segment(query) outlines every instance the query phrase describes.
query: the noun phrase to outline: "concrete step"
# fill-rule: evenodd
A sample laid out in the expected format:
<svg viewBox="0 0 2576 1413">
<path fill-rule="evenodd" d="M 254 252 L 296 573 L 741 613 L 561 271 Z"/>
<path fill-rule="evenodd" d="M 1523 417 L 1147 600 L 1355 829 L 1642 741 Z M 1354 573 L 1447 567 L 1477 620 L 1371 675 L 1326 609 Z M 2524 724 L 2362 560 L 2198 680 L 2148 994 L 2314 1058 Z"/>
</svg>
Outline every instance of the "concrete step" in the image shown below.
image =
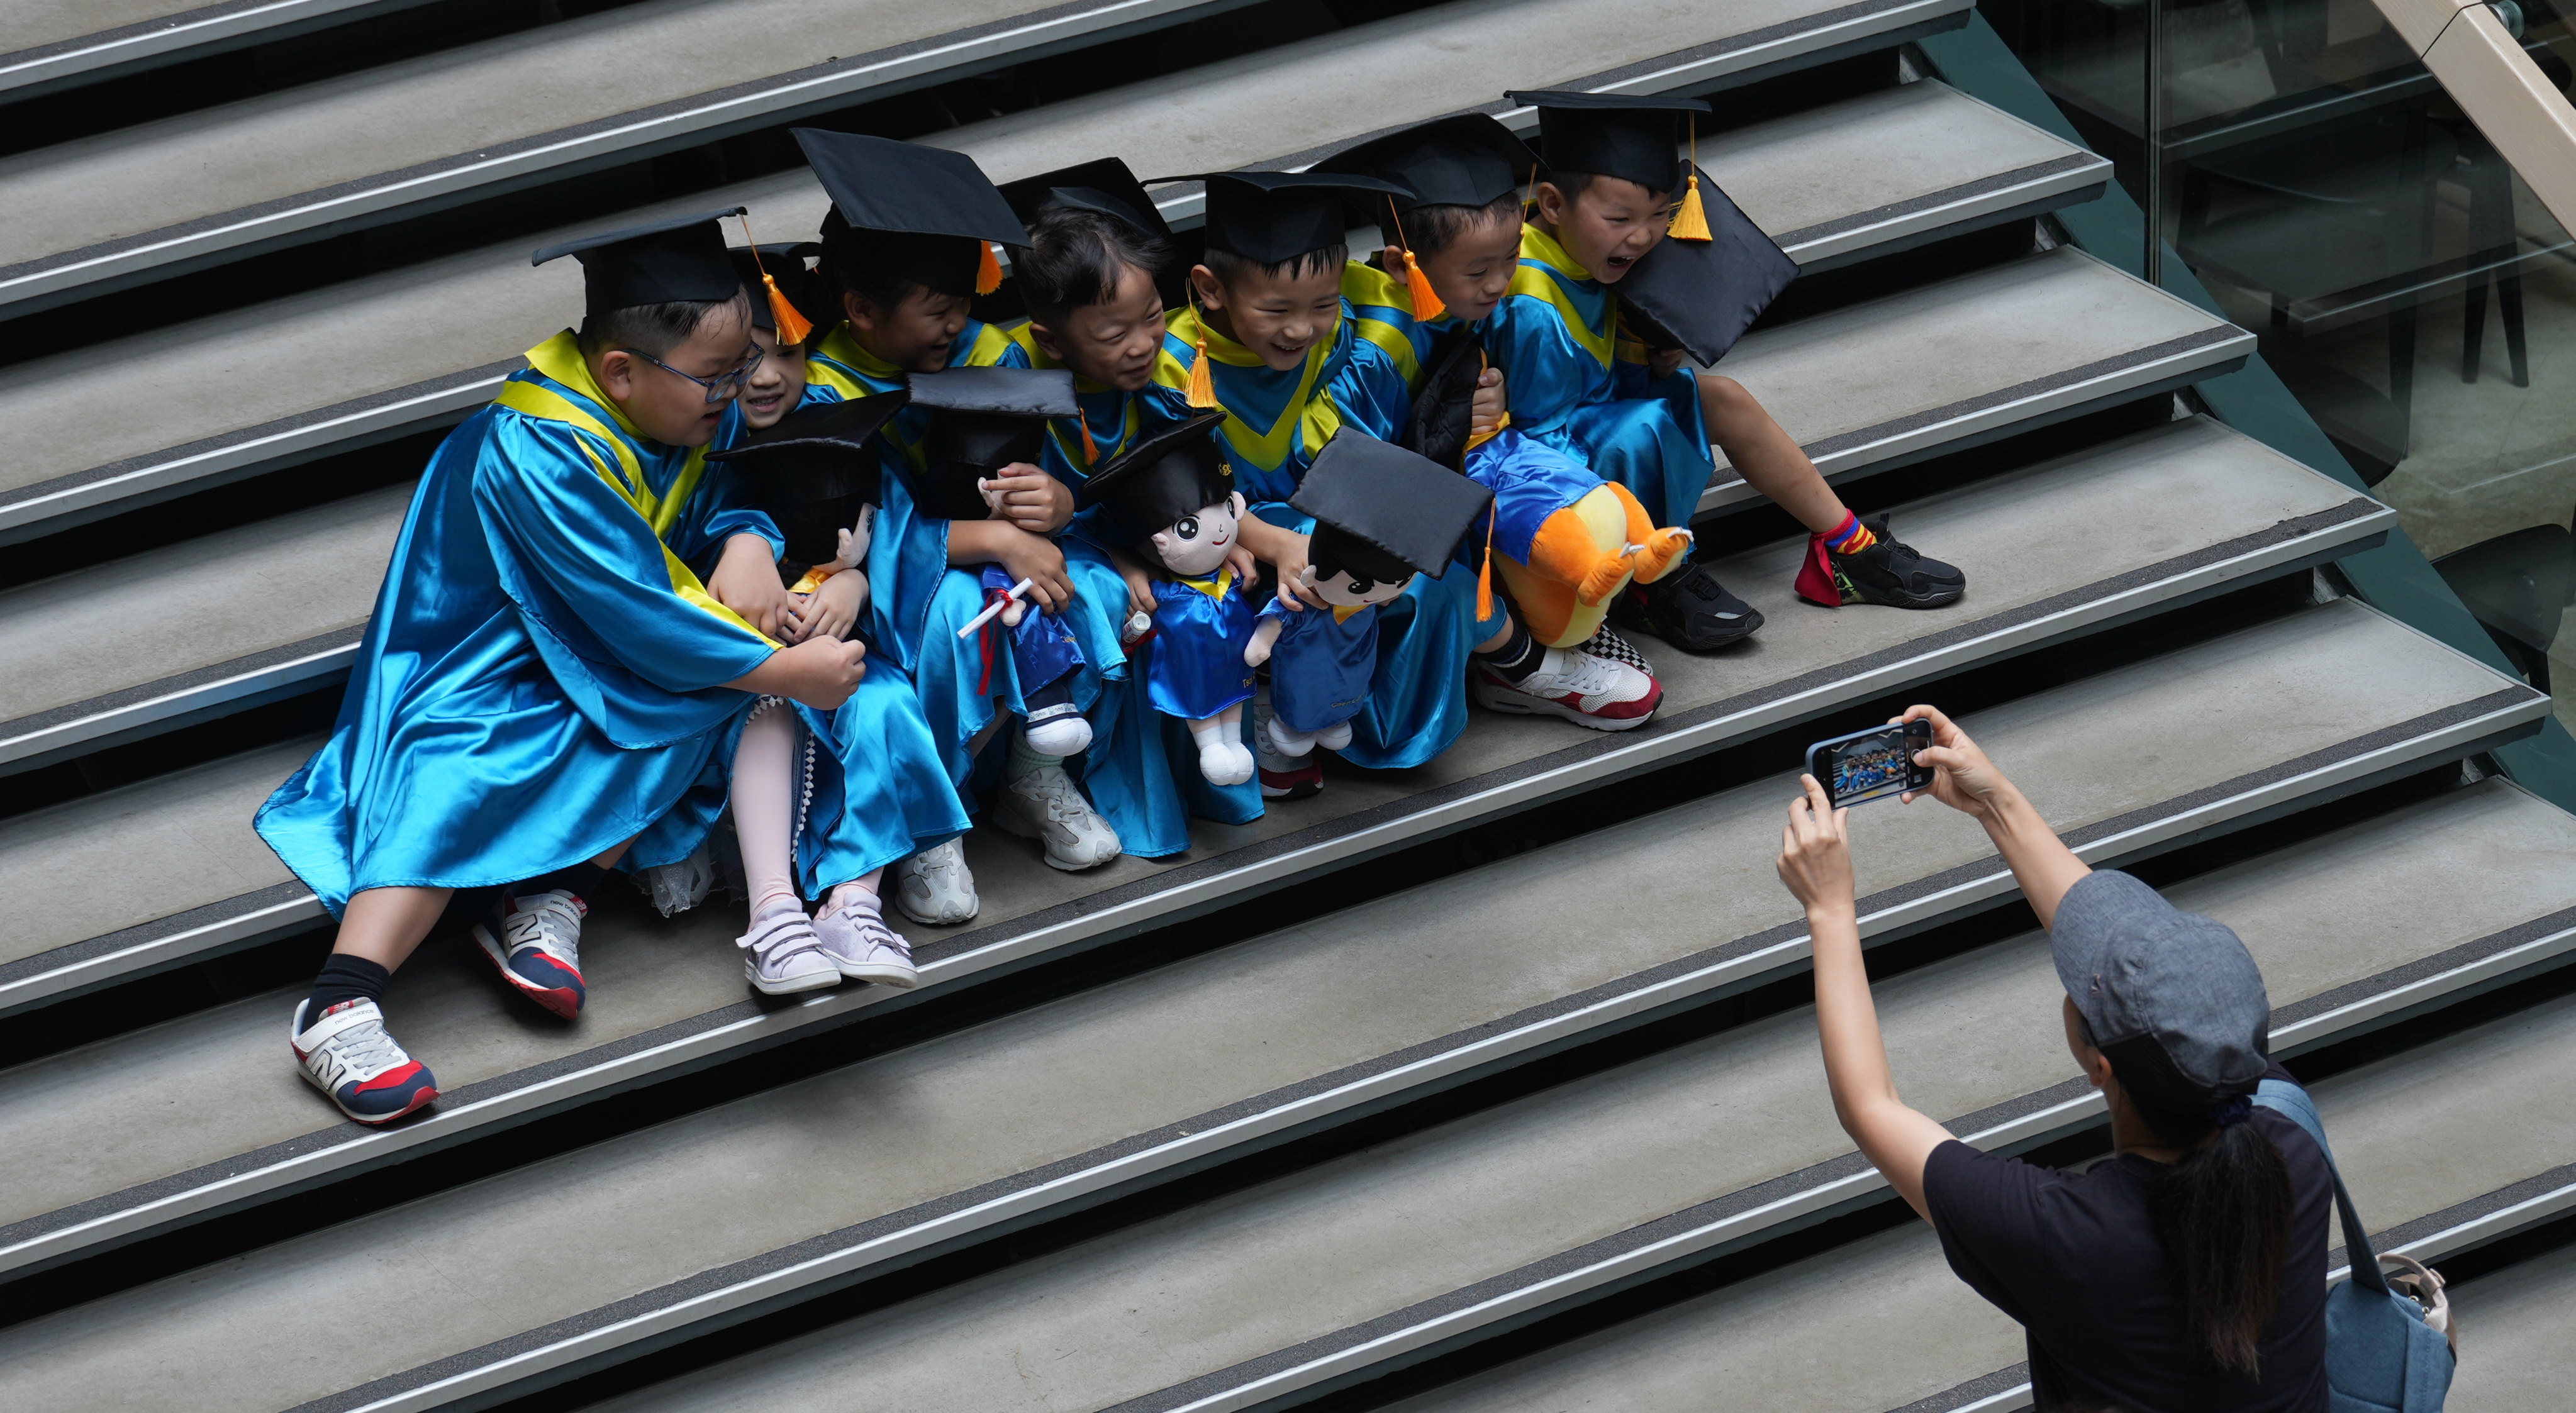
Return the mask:
<svg viewBox="0 0 2576 1413">
<path fill-rule="evenodd" d="M 1647 644 L 1662 661 L 1678 741 L 1652 736 L 1610 750 L 1654 742 L 1659 758 L 1720 743 L 1892 687 L 2378 543 L 2393 513 L 2213 422 L 2193 418 L 1904 508 L 1906 534 L 1976 569 L 1963 623 L 1948 613 L 1924 620 L 1877 610 L 1827 616 L 1788 593 L 1798 544 L 1787 541 L 1725 563 L 1727 580 L 1779 626 L 1720 659 L 1696 659 Z M 39 900 L 0 948 L 0 1014 L 241 946 L 320 916 L 319 905 L 286 877 L 248 827 L 252 808 L 300 761 L 262 754 L 256 763 L 167 779 L 0 826 L 0 891 L 37 900 L 70 851 L 114 847 L 148 883 L 118 894 L 114 911 L 97 913 L 92 902 Z M 1030 869 L 1018 845 L 977 838 L 972 843 L 991 921 L 1079 896 L 1080 886 L 1049 869 Z M 1481 716 L 1462 750 L 1484 753 L 1462 770 L 1433 767 L 1423 785 L 1485 776 L 1575 744 L 1553 726 Z M 2072 524 L 2107 515 L 2130 530 L 2118 543 L 2081 535 L 2030 543 L 2033 511 Z M 190 830 L 138 832 L 134 819 L 220 819 L 221 844 Z M 1121 864 L 1101 881 L 1113 887 L 1160 875 L 1155 865 Z M 1283 809 L 1280 822 L 1315 823 L 1317 805 Z M 219 874 L 192 864 L 208 848 L 230 861 Z M 1243 845 L 1211 829 L 1206 847 L 1220 854 Z M 1397 797 L 1381 791 L 1358 796 L 1380 806 Z M 1319 804 L 1330 818 L 1346 786 Z M 1940 639 L 1910 645 L 1928 628 Z M 344 670 L 336 658 L 315 673 Z"/>
<path fill-rule="evenodd" d="M 529 268 L 535 237 L 37 360 L 0 386 L 0 414 L 23 429 L 21 454 L 0 470 L 0 543 L 461 418 L 487 401 L 523 351 L 548 335 L 580 304 L 579 272 L 569 263 Z M 1796 257 L 1820 264 L 1851 260 L 1960 229 L 2012 219 L 2037 206 L 2083 200 L 2105 180 L 2106 162 L 1929 80 L 1729 134 L 1703 145 L 1703 163 Z M 1317 76 L 1282 60 L 1282 71 L 1247 73 L 1233 65 L 941 135 L 1004 180 L 1045 170 L 1056 156 L 1117 149 L 1147 174 L 1267 160 L 1345 140 L 1365 125 L 1340 108 L 1286 110 L 1239 129 L 1218 116 L 1249 85 L 1313 83 Z M 745 203 L 761 233 L 813 231 L 826 202 L 801 170 L 670 205 L 669 212 Z M 105 424 L 89 413 L 89 391 L 107 368 L 164 390 Z M 340 331 L 353 326 L 407 329 L 360 360 L 341 357 Z M 1175 189 L 1162 198 L 1168 220 L 1194 223 L 1202 198 Z M 1222 137 L 1168 121 L 1174 111 L 1203 114 Z"/>
<path fill-rule="evenodd" d="M 1286 1407 L 1619 1286 L 1813 1220 L 1818 1186 L 1886 1192 L 1835 1124 L 1816 1053 L 1812 1013 L 1803 1008 L 1418 1133 L 608 1402 L 616 1413 L 733 1407 L 822 1409 L 860 1382 L 882 1406 L 924 1410 L 1109 1409 L 1127 1413 Z M 2576 916 L 2576 882 L 2563 867 L 2576 820 L 2495 786 L 2189 882 L 2174 895 L 2240 929 L 2288 1010 L 2327 1008 L 2358 990 L 2407 985 L 2426 961 L 2492 947 L 2552 908 L 2563 949 Z M 2534 1107 L 2527 1081 L 2576 1069 L 2569 1002 L 2553 1024 L 2509 1023 L 2320 1087 L 2364 1204 L 2391 1217 L 2440 1209 L 2576 1156 L 2576 1106 L 2558 1086 Z M 2099 1122 L 2098 1096 L 2069 1071 L 2045 934 L 2032 933 L 1900 975 L 1875 989 L 1906 1097 L 1992 1149 Z M 1842 1396 L 1856 1369 L 1957 1339 L 1981 1374 L 2000 1320 L 1964 1291 L 1941 1291 L 1933 1330 L 1881 1329 L 1867 1304 L 1782 1329 L 1800 1311 L 1775 1275 L 1739 1287 L 1728 1324 L 1697 1342 L 1646 1337 L 1637 1360 L 1594 1359 L 1602 1380 L 1558 1379 L 1517 1400 L 1457 1406 L 1531 1408 L 1894 1407 Z M 1838 1289 L 1896 1284 L 1920 1297 L 1940 1289 L 1933 1276 L 1868 1269 L 1888 1243 L 1853 1254 Z M 1691 1361 L 1689 1380 L 1644 1378 L 1644 1355 L 1670 1348 Z M 2489 1142 L 2517 1116 L 2546 1136 Z M 2554 1057 L 2517 1071 L 2510 1057 L 2554 1042 Z M 2366 1021 L 2304 1030 L 2310 1045 Z M 1871 1329 L 1863 1348 L 1832 1332 Z M 2482 885 L 2464 914 L 2464 877 Z"/>
<path fill-rule="evenodd" d="M 563 1027 L 504 1003 L 470 947 L 431 952 L 401 973 L 394 998 L 408 1042 L 427 1056 L 451 1095 L 432 1115 L 388 1133 L 319 1124 L 329 1113 L 291 1080 L 269 1085 L 279 998 L 259 998 L 45 1061 L 43 1088 L 76 1076 L 86 1105 L 154 1113 L 164 1046 L 204 1046 L 200 1061 L 245 1079 L 225 1106 L 139 1125 L 124 1156 L 92 1152 L 81 1175 L 27 1186 L 0 1226 L 0 1269 L 44 1263 L 508 1123 L 596 1094 L 741 1053 L 1023 965 L 1113 941 L 1164 920 L 1320 875 L 1356 860 L 1739 741 L 1846 704 L 2352 549 L 2382 534 L 2388 511 L 2216 424 L 2195 419 L 1904 507 L 1907 533 L 1979 567 L 1969 601 L 1950 613 L 1830 612 L 1793 602 L 1787 587 L 1804 540 L 1767 545 L 1719 563 L 1718 572 L 1777 622 L 1741 651 L 1702 660 L 1648 642 L 1668 689 L 1666 718 L 1610 737 L 1549 720 L 1484 715 L 1439 762 L 1411 773 L 1336 773 L 1326 793 L 1241 828 L 1202 825 L 1190 857 L 1161 863 L 1130 859 L 1082 876 L 1046 868 L 1028 844 L 982 829 L 967 837 L 984 913 L 965 930 L 906 928 L 925 963 L 926 987 L 908 997 L 859 988 L 776 1008 L 747 1001 L 725 945 L 737 922 L 721 909 L 664 923 L 628 897 L 605 900 L 588 925 L 584 959 L 593 999 L 579 1025 Z M 2434 665 L 2423 689 L 2448 700 L 2496 699 L 2452 724 L 2406 729 L 2433 697 L 2404 697 L 2319 723 L 2295 739 L 2315 751 L 2369 730 L 2401 731 L 2387 761 L 2363 751 L 2323 767 L 2333 778 L 2224 794 L 2213 818 L 2274 806 L 2288 796 L 2511 729 L 2546 706 L 2398 630 L 2386 631 L 2404 659 Z M 113 838 L 116 804 L 77 803 L 28 825 L 27 873 L 0 849 L 0 879 L 35 881 L 42 838 Z M 93 934 L 20 960 L 25 997 L 97 981 L 82 960 L 106 948 Z M 260 891 L 227 898 L 175 895 L 202 924 L 288 905 Z M 2292 757 L 2249 742 L 2253 755 L 2213 761 L 2209 785 Z M 2035 515 L 2051 523 L 2126 525 L 2118 540 L 2029 533 Z M 1936 909 L 1996 896 L 1982 885 L 1933 900 Z M 247 857 L 260 848 L 241 815 L 229 847 Z M 48 922 L 47 941 L 82 931 L 74 917 Z M 0 1078 L 0 1135 L 12 1107 Z"/>
<path fill-rule="evenodd" d="M 209 4 L 199 0 L 17 0 L 0 13 L 0 101 L 19 102 L 41 94 L 117 75 L 199 58 L 356 19 L 422 5 L 429 0 L 260 0 L 256 3 Z"/>
<path fill-rule="evenodd" d="M 2254 335 L 2072 247 L 2060 248 L 1745 336 L 1715 370 L 1744 384 L 1800 443 L 1830 481 L 1843 482 L 2235 370 L 2254 349 Z M 1759 503 L 1760 495 L 1723 463 L 1699 505 L 1703 515 Z"/>
<path fill-rule="evenodd" d="M 2004 1413 L 2029 1407 L 2022 1329 L 1956 1280 L 1930 1227 L 1914 1221 L 1774 1273 L 1731 1286 L 1390 1406 L 1390 1413 L 1680 1413 L 1722 1403 L 1799 1413 Z M 2316 1096 L 2375 1245 L 2432 1263 L 2562 1214 L 2576 1203 L 2576 1112 L 2561 1081 L 2576 1076 L 2576 1010 L 2563 1000 L 2317 1085 Z M 2462 1358 L 2449 1406 L 2481 1410 L 2562 1408 L 2572 1363 L 2564 1345 L 2576 1328 L 2576 1264 L 2567 1248 L 2453 1289 Z M 2539 806 L 2498 801 L 2492 783 L 2467 793 L 2491 798 L 2459 802 L 2511 826 L 2495 839 L 2510 849 L 2559 823 L 2510 817 Z M 2449 838 L 2443 823 L 2410 811 L 2426 832 L 2390 840 L 2379 856 L 2405 856 L 2420 840 Z M 2432 877 L 2427 886 L 2447 892 L 2458 880 Z M 1838 1337 L 1838 1331 L 1869 1330 L 1862 1342 Z"/>
<path fill-rule="evenodd" d="M 537 1383 L 1067 1209 L 1799 967 L 1800 930 L 1766 865 L 1788 779 L 1778 778 L 736 1102 L 0 1332 L 30 1409 L 109 1399 L 125 1407 L 275 1407 L 315 1398 L 387 1408 L 434 1408 Z M 2543 699 L 2357 604 L 2334 603 L 1977 715 L 1970 724 L 2088 852 L 2106 859 L 2136 855 L 2425 765 L 2537 720 Z M 309 1134 L 312 1103 L 275 1050 L 283 993 L 35 1063 L 0 1078 L 0 1139 L 19 1151 L 79 1154 L 11 1192 L 21 1212 L 186 1162 L 190 1143 L 267 1124 L 308 1137 L 181 1176 L 201 1184 L 352 1142 L 416 1143 L 425 1132 Z M 2007 897 L 2010 881 L 1963 817 L 1889 806 L 1865 820 L 1864 927 L 1885 936 Z M 1839 1138 L 1768 1118 L 1723 1143 L 1724 1163 L 1689 1162 L 1681 1201 L 1669 1167 L 1626 1187 L 1628 1206 L 1583 1205 L 1602 1236 L 1720 1191 L 1834 1162 Z M 1393 1309 L 1372 1281 L 1454 1282 L 1464 1265 L 1562 1245 L 1563 1222 L 1516 1223 L 1509 1249 L 1379 1250 L 1365 1279 L 1298 1285 Z M 481 996 L 471 1018 L 418 994 L 394 998 L 397 1020 L 440 1065 L 535 1028 Z M 1518 1169 L 1607 1151 L 1562 1135 L 1494 1142 L 1491 1159 L 1433 1164 L 1553 1206 L 1593 1185 Z M 1722 1104 L 1663 1103 L 1649 1126 L 1675 1141 L 1689 1123 L 1745 1124 L 1810 1106 L 1751 1101 L 1749 1052 L 1702 1077 Z M 1941 1113 L 1981 1110 L 2044 1085 L 1995 1059 L 1954 1073 L 1920 1097 Z M 1176 1330 L 1156 1359 L 1113 1357 L 1151 1392 L 1168 1360 L 1206 1356 L 1221 1366 L 1280 1326 L 1253 1320 L 1223 1338 Z M 2196 749 L 2154 754 L 2116 777 L 2098 768 L 2104 733 L 2135 739 L 2189 717 Z M 1636 899 L 1631 927 L 1567 930 L 1548 898 Z M 165 1097 L 173 1062 L 221 1079 L 221 1113 L 175 1112 Z M 1766 1023 L 1711 1043 L 1812 1061 L 1812 1040 Z M 2322 970 L 2348 980 L 2394 965 L 2346 930 Z M 697 923 L 703 973 L 729 972 L 722 923 Z M 416 963 L 429 991 L 466 990 L 459 958 Z M 2082 1101 L 2052 1095 L 2023 1127 L 2082 1122 Z M 123 1118 L 148 1076 L 159 1127 Z M 2517 921 L 2444 905 L 2478 936 Z M 1267 1268 L 1193 1240 L 1228 1272 Z M 627 1240 L 638 1210 L 656 1213 L 651 1242 Z M 44 1217 L 9 1229 L 20 1255 Z M 1456 1225 L 1428 1219 L 1417 1234 L 1438 1241 Z"/>
<path fill-rule="evenodd" d="M 1240 0 L 1090 0 L 1044 8 L 1023 0 L 879 0 L 818 8 L 801 0 L 649 0 L 576 20 L 1 160 L 0 179 L 17 198 L 0 218 L 0 313 L 29 310 L 222 260 L 728 136 L 1230 8 Z M 1463 0 L 1230 61 L 1245 92 L 1232 125 L 1258 130 L 1257 110 L 1273 96 L 1240 76 L 1285 66 L 1305 77 L 1296 106 L 1345 113 L 1341 137 L 1495 102 L 1506 83 L 1546 86 L 1701 91 L 1964 23 L 1968 0 L 1730 0 L 1715 6 L 1661 2 L 1602 11 L 1575 0 Z M 1474 34 L 1463 63 L 1421 64 L 1423 44 Z"/>
</svg>

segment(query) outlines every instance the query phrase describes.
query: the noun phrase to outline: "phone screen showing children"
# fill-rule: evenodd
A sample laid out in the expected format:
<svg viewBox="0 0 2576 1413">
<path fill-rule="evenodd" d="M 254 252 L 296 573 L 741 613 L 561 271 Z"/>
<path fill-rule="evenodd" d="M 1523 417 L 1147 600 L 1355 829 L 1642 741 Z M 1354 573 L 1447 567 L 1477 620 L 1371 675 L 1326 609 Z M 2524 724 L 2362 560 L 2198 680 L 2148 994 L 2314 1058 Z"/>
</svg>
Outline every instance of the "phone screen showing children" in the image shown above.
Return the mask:
<svg viewBox="0 0 2576 1413">
<path fill-rule="evenodd" d="M 1811 769 L 1826 786 L 1836 807 L 1894 795 L 1926 785 L 1925 771 L 1912 765 L 1911 754 L 1929 745 L 1928 733 L 1893 725 L 1818 744 L 1810 753 Z"/>
</svg>

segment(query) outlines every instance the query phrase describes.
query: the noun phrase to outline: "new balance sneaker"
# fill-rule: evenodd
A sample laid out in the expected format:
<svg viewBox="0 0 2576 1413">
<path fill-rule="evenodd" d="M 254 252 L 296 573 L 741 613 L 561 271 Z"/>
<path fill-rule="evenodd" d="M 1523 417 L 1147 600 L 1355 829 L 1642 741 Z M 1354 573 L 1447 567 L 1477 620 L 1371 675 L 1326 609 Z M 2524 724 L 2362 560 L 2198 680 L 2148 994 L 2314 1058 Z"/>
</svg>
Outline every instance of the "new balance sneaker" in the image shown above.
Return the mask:
<svg viewBox="0 0 2576 1413">
<path fill-rule="evenodd" d="M 964 859 L 961 839 L 953 839 L 921 851 L 893 866 L 894 894 L 898 907 L 914 921 L 931 926 L 954 926 L 973 919 L 981 906 L 972 875 Z"/>
<path fill-rule="evenodd" d="M 1045 863 L 1061 871 L 1081 871 L 1105 865 L 1121 855 L 1121 842 L 1114 828 L 1094 810 L 1061 765 L 1046 765 L 1004 784 L 998 794 L 996 820 L 1007 833 L 1042 841 Z"/>
<path fill-rule="evenodd" d="M 774 903 L 754 919 L 747 933 L 737 939 L 737 946 L 746 953 L 744 963 L 747 979 L 756 990 L 769 995 L 783 995 L 838 986 L 843 976 L 825 951 L 815 928 L 800 906 L 787 902 Z"/>
<path fill-rule="evenodd" d="M 1663 690 L 1659 682 L 1629 666 L 1577 650 L 1546 649 L 1540 667 L 1516 684 L 1480 663 L 1474 685 L 1476 700 L 1489 709 L 1504 713 L 1553 715 L 1600 731 L 1626 730 L 1645 723 L 1659 706 Z"/>
<path fill-rule="evenodd" d="M 1925 557 L 1894 537 L 1886 515 L 1862 521 L 1876 538 L 1871 547 L 1849 554 L 1836 554 L 1822 547 L 1820 538 L 1811 540 L 1808 565 L 1803 566 L 1795 587 L 1801 596 L 1833 608 L 1859 602 L 1913 609 L 1937 608 L 1957 602 L 1964 595 L 1965 575 L 1954 566 Z"/>
<path fill-rule="evenodd" d="M 347 1117 L 362 1124 L 384 1125 L 420 1109 L 440 1097 L 430 1070 L 410 1057 L 384 1028 L 380 1009 L 375 1002 L 362 999 L 342 1002 L 307 1022 L 308 999 L 299 1003 L 290 1026 L 290 1043 L 305 1078 L 328 1096 Z"/>
<path fill-rule="evenodd" d="M 497 898 L 488 917 L 474 928 L 474 940 L 506 981 L 545 1009 L 567 1019 L 578 1017 L 587 991 L 578 968 L 578 942 L 587 904 L 570 892 L 558 889 L 529 895 Z"/>
<path fill-rule="evenodd" d="M 813 921 L 822 953 L 830 958 L 840 977 L 906 989 L 919 985 L 919 978 L 907 940 L 887 927 L 882 917 L 880 900 L 873 894 L 853 888 L 845 905 L 827 910 Z"/>
<path fill-rule="evenodd" d="M 1724 589 L 1705 566 L 1695 563 L 1650 585 L 1631 584 L 1612 601 L 1611 616 L 1618 624 L 1651 632 L 1674 646 L 1693 652 L 1712 652 L 1745 638 L 1764 625 L 1761 613 Z"/>
</svg>

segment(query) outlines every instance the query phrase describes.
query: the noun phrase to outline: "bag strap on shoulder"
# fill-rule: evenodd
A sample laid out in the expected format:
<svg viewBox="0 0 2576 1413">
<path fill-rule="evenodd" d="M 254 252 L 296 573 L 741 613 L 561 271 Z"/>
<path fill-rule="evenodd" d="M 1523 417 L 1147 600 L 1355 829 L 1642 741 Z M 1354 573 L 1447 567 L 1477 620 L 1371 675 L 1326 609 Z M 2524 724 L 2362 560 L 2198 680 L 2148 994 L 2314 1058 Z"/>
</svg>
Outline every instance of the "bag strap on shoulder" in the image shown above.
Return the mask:
<svg viewBox="0 0 2576 1413">
<path fill-rule="evenodd" d="M 2303 1088 L 2285 1081 L 2268 1078 L 2261 1081 L 2252 1103 L 2279 1112 L 2293 1121 L 2312 1139 L 2329 1167 L 2353 1282 L 2384 1293 L 2389 1288 L 2376 1253 L 2339 1172 L 2313 1101 Z"/>
</svg>

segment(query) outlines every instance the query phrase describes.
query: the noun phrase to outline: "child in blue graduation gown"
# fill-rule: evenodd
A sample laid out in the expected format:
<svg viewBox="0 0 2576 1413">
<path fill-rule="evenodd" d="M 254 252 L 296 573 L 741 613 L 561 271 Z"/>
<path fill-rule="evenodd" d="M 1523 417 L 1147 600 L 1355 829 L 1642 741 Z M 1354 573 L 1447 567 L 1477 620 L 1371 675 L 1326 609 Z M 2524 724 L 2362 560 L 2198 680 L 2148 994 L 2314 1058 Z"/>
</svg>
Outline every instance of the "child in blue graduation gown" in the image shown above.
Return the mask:
<svg viewBox="0 0 2576 1413">
<path fill-rule="evenodd" d="M 585 995 L 576 952 L 585 897 L 610 865 L 667 864 L 693 852 L 722 804 L 709 764 L 761 692 L 834 708 L 861 676 L 857 648 L 821 640 L 782 650 L 774 637 L 785 601 L 765 518 L 731 503 L 703 461 L 756 354 L 747 334 L 749 307 L 709 215 L 539 251 L 583 257 L 587 310 L 580 335 L 567 330 L 533 350 L 498 399 L 445 438 L 416 491 L 330 739 L 258 812 L 259 833 L 342 922 L 332 956 L 290 1026 L 303 1073 L 357 1121 L 387 1123 L 436 1098 L 435 1081 L 386 1032 L 380 1003 L 388 976 L 433 927 L 453 889 L 499 887 L 502 896 L 477 937 L 507 983 L 559 1014 L 576 1011 Z M 677 330 L 634 311 L 676 304 L 696 307 Z"/>
<path fill-rule="evenodd" d="M 1013 278 L 1031 317 L 1011 335 L 1032 367 L 1073 373 L 1078 413 L 1053 422 L 1039 464 L 1077 493 L 1093 469 L 1135 445 L 1147 429 L 1187 416 L 1183 394 L 1152 381 L 1165 327 L 1165 298 L 1159 286 L 1171 256 L 1170 233 L 1133 173 L 1114 157 L 1003 185 L 1002 192 L 1029 227 L 1032 245 L 1015 260 Z M 1148 668 L 1156 659 L 1150 637 L 1159 604 L 1158 583 L 1102 508 L 1079 511 L 1061 543 L 1070 561 L 1091 558 L 1111 564 L 1127 585 L 1129 669 L 1107 674 L 1091 714 L 1096 737 L 1081 763 L 1083 787 L 1131 855 L 1162 858 L 1190 848 L 1189 818 L 1246 824 L 1263 813 L 1258 782 L 1217 785 L 1206 777 L 1182 715 L 1156 708 Z M 1229 561 L 1236 583 L 1249 581 L 1255 562 L 1239 545 Z"/>
<path fill-rule="evenodd" d="M 994 636 L 958 633 L 991 602 L 982 567 L 999 564 L 1005 586 L 1031 579 L 1031 603 L 1070 631 L 1083 659 L 1063 686 L 1076 711 L 1088 712 L 1099 695 L 1103 671 L 1124 672 L 1118 637 L 1124 588 L 1106 562 L 1071 562 L 1053 539 L 1073 514 L 1071 491 L 1032 464 L 1006 468 L 994 482 L 1001 508 L 990 520 L 950 521 L 914 503 L 904 475 L 890 479 L 868 563 L 879 650 L 909 673 L 963 802 L 971 813 L 989 788 L 1006 829 L 1039 837 L 1047 863 L 1065 869 L 1098 867 L 1121 853 L 1119 836 L 1071 784 L 1058 757 L 1018 729 L 979 774 L 978 758 L 991 735 L 1030 710 L 1017 675 L 986 661 Z M 962 367 L 1023 367 L 1026 361 L 999 331 L 968 316 L 970 296 L 999 284 L 996 244 L 1023 245 L 1028 236 L 1000 196 L 963 154 L 871 137 L 801 129 L 795 134 L 834 204 L 823 233 L 822 271 L 844 320 L 823 338 L 808 366 L 818 391 L 847 399 L 906 386 L 911 375 Z M 895 869 L 895 899 L 909 916 L 928 925 L 954 925 L 972 918 L 980 905 L 963 850 L 953 839 L 905 861 Z M 928 410 L 907 407 L 884 430 L 889 454 L 902 457 L 915 485 L 927 467 Z"/>
</svg>

